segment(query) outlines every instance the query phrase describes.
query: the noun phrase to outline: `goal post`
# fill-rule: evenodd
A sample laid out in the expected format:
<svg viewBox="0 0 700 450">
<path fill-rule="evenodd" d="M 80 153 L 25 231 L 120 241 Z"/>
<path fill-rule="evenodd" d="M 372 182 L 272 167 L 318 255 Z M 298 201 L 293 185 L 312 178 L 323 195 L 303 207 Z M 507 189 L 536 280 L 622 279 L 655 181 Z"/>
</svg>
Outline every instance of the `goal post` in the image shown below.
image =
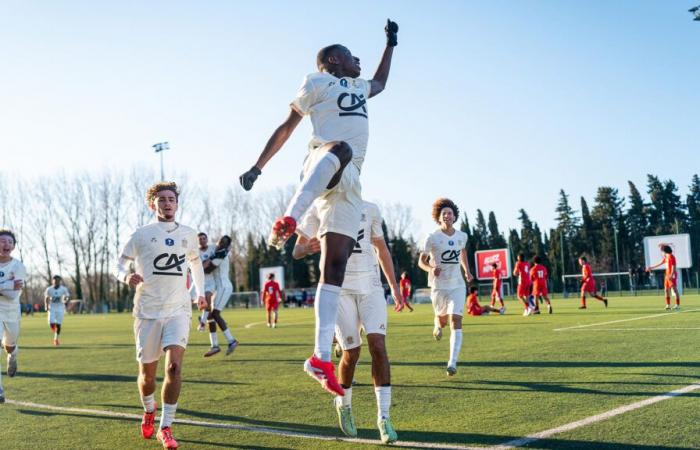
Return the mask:
<svg viewBox="0 0 700 450">
<path fill-rule="evenodd" d="M 604 296 L 608 295 L 608 292 L 617 292 L 621 296 L 628 291 L 633 296 L 635 292 L 635 284 L 629 272 L 605 272 L 603 273 L 592 273 L 595 282 L 597 291 Z M 562 275 L 562 281 L 565 297 L 572 295 L 576 295 L 580 294 L 581 287 L 580 282 L 583 274 L 574 274 Z"/>
</svg>

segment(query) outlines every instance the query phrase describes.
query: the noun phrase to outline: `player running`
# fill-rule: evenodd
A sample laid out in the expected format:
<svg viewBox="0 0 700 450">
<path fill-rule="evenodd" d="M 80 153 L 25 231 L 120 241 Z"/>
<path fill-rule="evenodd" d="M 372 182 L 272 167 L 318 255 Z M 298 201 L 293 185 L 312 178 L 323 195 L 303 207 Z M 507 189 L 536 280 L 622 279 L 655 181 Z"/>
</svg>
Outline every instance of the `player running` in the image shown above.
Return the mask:
<svg viewBox="0 0 700 450">
<path fill-rule="evenodd" d="M 582 255 L 579 257 L 578 261 L 582 268 L 581 291 L 581 304 L 578 309 L 587 309 L 586 300 L 586 294 L 588 293 L 593 297 L 604 303 L 605 307 L 608 308 L 608 300 L 597 293 L 596 284 L 589 264 L 586 257 Z"/>
<path fill-rule="evenodd" d="M 210 336 L 211 349 L 204 354 L 204 357 L 210 357 L 220 352 L 220 348 L 218 344 L 217 324 L 228 341 L 226 355 L 230 355 L 237 347 L 239 343 L 233 336 L 226 322 L 221 315 L 221 311 L 225 308 L 233 291 L 233 286 L 231 282 L 229 273 L 230 265 L 229 257 L 232 240 L 228 235 L 224 235 L 218 241 L 215 247 L 214 252 L 208 260 L 203 262 L 203 266 L 205 274 L 210 274 L 214 281 L 214 288 L 215 294 L 208 303 L 210 311 L 208 318 L 208 324 Z"/>
<path fill-rule="evenodd" d="M 670 311 L 670 296 L 672 291 L 675 298 L 675 303 L 674 310 L 680 310 L 680 297 L 677 286 L 677 269 L 676 260 L 672 248 L 668 245 L 664 245 L 660 248 L 665 255 L 663 259 L 657 264 L 646 268 L 647 273 L 648 272 L 664 264 L 666 264 L 664 281 L 665 303 L 665 309 Z"/>
<path fill-rule="evenodd" d="M 7 377 L 14 377 L 17 371 L 17 355 L 18 351 L 17 344 L 20 328 L 20 296 L 25 285 L 26 269 L 21 261 L 10 256 L 16 247 L 16 238 L 12 231 L 5 229 L 0 229 L 0 325 L 2 329 L 2 344 L 7 354 Z M 4 389 L 2 383 L 2 376 L 0 371 L 0 403 L 5 403 Z"/>
<path fill-rule="evenodd" d="M 429 274 L 428 281 L 431 288 L 431 298 L 435 314 L 433 335 L 436 340 L 440 340 L 442 336 L 442 328 L 446 326 L 449 315 L 451 328 L 450 343 L 450 355 L 446 370 L 448 377 L 456 374 L 457 363 L 462 341 L 462 322 L 466 293 L 466 285 L 459 265 L 463 267 L 467 282 L 471 282 L 473 278 L 470 271 L 465 248 L 467 241 L 467 235 L 453 227 L 459 213 L 458 208 L 451 200 L 444 198 L 438 198 L 432 206 L 432 216 L 434 220 L 440 227 L 426 238 L 419 259 L 419 267 Z"/>
<path fill-rule="evenodd" d="M 204 296 L 204 274 L 197 246 L 197 236 L 196 231 L 175 221 L 179 194 L 176 183 L 171 182 L 159 182 L 147 190 L 146 199 L 149 208 L 156 213 L 157 220 L 136 230 L 131 236 L 122 251 L 115 272 L 117 279 L 136 289 L 133 312 L 137 354 L 139 368 L 138 385 L 142 403 L 145 411 L 141 425 L 141 436 L 148 440 L 154 434 L 156 373 L 159 359 L 164 353 L 166 366 L 165 375 L 161 393 L 162 411 L 159 429 L 156 436 L 166 449 L 176 449 L 179 445 L 173 437 L 171 427 L 175 415 L 182 382 L 181 375 L 184 354 L 188 341 L 191 316 L 190 296 L 187 287 L 187 266 L 191 270 L 200 308 L 207 306 Z"/>
<path fill-rule="evenodd" d="M 500 276 L 500 272 L 498 269 L 498 264 L 495 263 L 491 264 L 493 276 L 493 282 L 491 296 L 491 302 L 490 306 L 495 309 L 495 304 L 497 300 L 501 308 L 497 311 L 503 311 L 502 315 L 505 311 L 505 307 L 503 299 L 502 300 L 501 289 L 502 281 Z"/>
<path fill-rule="evenodd" d="M 280 302 L 282 299 L 282 293 L 279 284 L 275 280 L 275 276 L 273 272 L 268 275 L 268 280 L 264 285 L 261 291 L 261 305 L 265 306 L 266 314 L 266 322 L 268 328 L 276 328 L 278 320 L 278 309 Z"/>
<path fill-rule="evenodd" d="M 318 72 L 307 76 L 292 103 L 288 118 L 280 125 L 270 138 L 255 165 L 239 179 L 244 189 L 250 190 L 265 164 L 277 153 L 304 116 L 309 114 L 313 127 L 313 135 L 304 165 L 303 178 L 284 215 L 275 222 L 269 241 L 270 245 L 281 248 L 286 240 L 293 235 L 298 221 L 317 197 L 321 224 L 319 231 L 321 246 L 320 278 L 315 299 L 316 321 L 314 354 L 304 363 L 304 370 L 332 394 L 343 395 L 343 390 L 337 382 L 331 356 L 331 345 L 338 306 L 338 301 L 348 258 L 352 250 L 359 225 L 362 201 L 359 175 L 365 155 L 368 138 L 368 123 L 367 100 L 383 91 L 387 83 L 394 48 L 397 44 L 398 25 L 388 20 L 385 28 L 387 43 L 380 63 L 372 81 L 359 78 L 361 71 L 359 61 L 346 47 L 336 44 L 321 49 L 317 56 Z"/>
<path fill-rule="evenodd" d="M 530 272 L 530 276 L 532 283 L 532 294 L 534 298 L 535 309 L 533 313 L 538 315 L 540 312 L 538 299 L 541 303 L 542 298 L 546 302 L 549 314 L 553 314 L 553 309 L 548 294 L 547 282 L 548 274 L 547 268 L 541 264 L 541 259 L 538 255 L 533 258 L 534 264 Z"/>
<path fill-rule="evenodd" d="M 205 262 L 211 259 L 215 251 L 215 245 L 208 244 L 208 235 L 203 232 L 198 232 L 198 239 L 200 258 L 204 267 Z M 205 298 L 208 305 L 212 305 L 212 297 L 216 289 L 214 278 L 211 272 L 205 272 Z M 200 312 L 199 320 L 198 331 L 204 331 L 206 325 L 209 321 L 208 318 L 208 313 L 210 308 L 209 306 Z M 212 347 L 215 346 L 213 340 L 211 343 Z"/>
<path fill-rule="evenodd" d="M 471 286 L 469 289 L 469 294 L 467 297 L 467 313 L 472 316 L 477 316 L 486 315 L 492 312 L 494 312 L 502 315 L 505 314 L 505 305 L 499 309 L 492 306 L 494 305 L 480 305 L 478 301 L 478 286 Z"/>
<path fill-rule="evenodd" d="M 516 276 L 518 280 L 517 292 L 517 296 L 523 305 L 524 309 L 523 316 L 529 316 L 534 310 L 534 305 L 532 308 L 529 303 L 529 299 L 531 291 L 530 266 L 529 262 L 527 262 L 524 254 L 520 252 L 517 256 L 517 261 L 513 272 L 513 276 Z"/>
<path fill-rule="evenodd" d="M 44 295 L 44 304 L 48 314 L 48 321 L 50 328 L 54 333 L 53 340 L 53 346 L 59 346 L 59 336 L 61 332 L 62 321 L 65 313 L 65 305 L 70 296 L 68 289 L 62 283 L 62 279 L 58 274 L 53 277 L 53 284 L 46 289 Z"/>
<path fill-rule="evenodd" d="M 414 310 L 412 306 L 409 301 L 411 293 L 412 287 L 411 281 L 408 277 L 407 271 L 403 271 L 399 282 L 403 304 L 406 307 L 412 312 Z"/>
<path fill-rule="evenodd" d="M 391 391 L 390 368 L 385 341 L 387 325 L 387 308 L 379 272 L 380 267 L 390 285 L 396 311 L 400 311 L 403 306 L 399 285 L 396 281 L 392 259 L 383 235 L 382 220 L 378 207 L 372 203 L 364 201 L 362 205 L 362 214 L 355 246 L 349 259 L 341 292 L 335 333 L 343 353 L 339 366 L 339 381 L 346 394 L 335 397 L 335 406 L 341 430 L 348 436 L 357 437 L 357 431 L 352 410 L 352 383 L 362 344 L 361 329 L 365 331 L 372 360 L 372 374 L 377 405 L 377 422 L 382 442 L 389 443 L 396 441 L 397 436 L 390 419 Z M 299 236 L 292 256 L 297 259 L 318 251 L 318 243 L 312 241 L 317 236 L 320 225 L 319 212 L 315 203 L 304 217 L 297 231 Z"/>
</svg>

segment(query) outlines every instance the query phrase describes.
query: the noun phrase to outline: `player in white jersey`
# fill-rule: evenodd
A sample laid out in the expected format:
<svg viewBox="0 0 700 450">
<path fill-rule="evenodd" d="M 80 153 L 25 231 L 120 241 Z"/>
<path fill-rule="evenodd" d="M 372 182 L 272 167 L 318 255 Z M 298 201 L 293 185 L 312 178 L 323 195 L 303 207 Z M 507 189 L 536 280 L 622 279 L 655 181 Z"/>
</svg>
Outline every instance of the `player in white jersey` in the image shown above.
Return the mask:
<svg viewBox="0 0 700 450">
<path fill-rule="evenodd" d="M 161 392 L 162 412 L 159 429 L 156 436 L 166 449 L 175 449 L 178 445 L 172 435 L 171 426 L 174 419 L 181 387 L 181 373 L 185 349 L 187 345 L 192 311 L 187 284 L 187 266 L 190 270 L 200 308 L 207 306 L 204 296 L 204 274 L 197 246 L 197 234 L 194 230 L 175 221 L 179 192 L 175 183 L 162 182 L 154 185 L 147 191 L 146 198 L 149 207 L 156 213 L 157 221 L 137 229 L 131 236 L 122 251 L 115 273 L 117 279 L 136 289 L 133 311 L 134 329 L 139 367 L 138 385 L 144 410 L 140 433 L 148 440 L 153 436 L 156 407 L 154 396 L 156 385 L 156 372 L 159 359 L 164 353 L 166 366 L 164 381 Z"/>
<path fill-rule="evenodd" d="M 17 371 L 17 355 L 18 351 L 17 344 L 20 328 L 20 298 L 26 276 L 26 270 L 22 262 L 10 256 L 15 249 L 16 241 L 14 233 L 6 229 L 0 229 L 0 331 L 2 331 L 2 344 L 7 354 L 7 377 L 14 377 Z M 0 403 L 5 403 L 5 398 L 2 377 L 0 372 Z"/>
<path fill-rule="evenodd" d="M 471 282 L 473 278 L 469 268 L 465 247 L 467 243 L 467 235 L 453 227 L 454 223 L 459 216 L 458 208 L 450 199 L 440 198 L 435 201 L 432 208 L 432 217 L 440 227 L 426 238 L 419 260 L 419 267 L 429 273 L 429 285 L 431 289 L 431 298 L 435 315 L 433 336 L 438 341 L 442 335 L 442 328 L 446 326 L 449 315 L 451 328 L 450 345 L 450 356 L 447 366 L 447 374 L 452 377 L 456 372 L 457 362 L 462 342 L 462 319 L 464 312 L 466 292 L 466 285 L 460 267 L 463 268 L 467 281 Z"/>
<path fill-rule="evenodd" d="M 321 274 L 315 299 L 316 323 L 314 354 L 304 363 L 305 371 L 320 383 L 326 390 L 335 395 L 343 395 L 343 390 L 336 378 L 330 350 L 338 306 L 338 300 L 348 258 L 352 250 L 358 227 L 362 200 L 359 177 L 368 139 L 368 125 L 367 100 L 384 90 L 388 77 L 394 48 L 397 44 L 398 25 L 388 19 L 386 28 L 387 42 L 381 61 L 372 80 L 359 79 L 361 70 L 359 60 L 344 46 L 337 44 L 322 48 L 317 55 L 318 72 L 307 76 L 292 103 L 288 118 L 274 132 L 254 166 L 239 178 L 243 188 L 249 191 L 265 165 L 280 149 L 304 116 L 309 114 L 313 127 L 313 135 L 304 166 L 302 181 L 283 216 L 274 223 L 269 245 L 281 248 L 286 240 L 294 234 L 297 223 L 317 197 L 320 218 Z"/>
<path fill-rule="evenodd" d="M 383 235 L 381 214 L 375 204 L 363 200 L 360 224 L 352 254 L 348 260 L 341 292 L 335 331 L 337 340 L 343 351 L 339 367 L 339 381 L 345 393 L 335 398 L 335 405 L 341 429 L 346 435 L 354 437 L 357 433 L 352 410 L 352 382 L 359 357 L 362 340 L 360 332 L 364 328 L 372 361 L 372 373 L 378 412 L 377 422 L 382 441 L 386 443 L 397 441 L 397 436 L 390 419 L 389 412 L 391 401 L 390 367 L 385 342 L 387 323 L 387 306 L 379 273 L 380 266 L 390 286 L 397 312 L 404 306 L 396 279 L 392 259 Z M 319 212 L 315 202 L 303 218 L 297 232 L 299 236 L 292 256 L 297 259 L 318 251 L 318 231 L 320 227 Z"/>
<path fill-rule="evenodd" d="M 203 264 L 211 259 L 215 251 L 215 245 L 210 245 L 208 242 L 208 235 L 203 232 L 198 232 L 198 238 L 200 257 Z M 211 304 L 212 297 L 215 291 L 215 284 L 213 276 L 205 271 L 205 297 L 209 305 Z M 198 331 L 204 331 L 206 323 L 208 322 L 208 316 L 209 308 L 208 308 L 200 312 L 199 320 Z"/>
<path fill-rule="evenodd" d="M 225 308 L 233 291 L 233 286 L 229 277 L 229 269 L 230 267 L 229 256 L 232 240 L 228 235 L 224 235 L 219 240 L 210 259 L 204 262 L 203 265 L 205 274 L 211 275 L 215 284 L 215 292 L 212 301 L 208 302 L 210 312 L 208 320 L 211 348 L 203 355 L 208 358 L 220 352 L 216 330 L 218 325 L 228 342 L 226 355 L 230 355 L 240 343 L 232 336 L 226 322 L 221 315 L 221 311 Z"/>
<path fill-rule="evenodd" d="M 70 296 L 68 289 L 62 283 L 62 279 L 59 275 L 55 275 L 52 279 L 54 283 L 46 289 L 44 295 L 44 304 L 48 314 L 48 321 L 50 329 L 54 332 L 53 341 L 54 346 L 58 346 L 62 323 L 65 312 L 65 303 L 69 300 Z"/>
</svg>

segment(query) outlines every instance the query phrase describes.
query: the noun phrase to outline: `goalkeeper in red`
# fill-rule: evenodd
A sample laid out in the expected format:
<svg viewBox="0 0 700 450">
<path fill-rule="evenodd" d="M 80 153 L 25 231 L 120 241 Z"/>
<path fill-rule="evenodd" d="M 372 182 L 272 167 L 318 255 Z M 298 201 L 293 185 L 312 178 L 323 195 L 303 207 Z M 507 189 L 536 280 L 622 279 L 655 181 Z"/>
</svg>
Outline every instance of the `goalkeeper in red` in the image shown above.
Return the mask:
<svg viewBox="0 0 700 450">
<path fill-rule="evenodd" d="M 670 295 L 673 293 L 675 300 L 674 310 L 680 310 L 680 297 L 677 286 L 677 271 L 676 260 L 672 248 L 668 245 L 664 245 L 661 249 L 665 254 L 664 258 L 657 264 L 646 268 L 647 272 L 666 264 L 664 281 L 665 301 L 666 304 L 665 309 L 670 311 Z"/>
<path fill-rule="evenodd" d="M 337 44 L 322 48 L 317 55 L 318 72 L 307 76 L 292 103 L 288 118 L 275 130 L 254 166 L 239 178 L 244 190 L 250 190 L 265 164 L 279 151 L 304 116 L 309 114 L 313 128 L 313 135 L 304 165 L 302 180 L 283 216 L 275 222 L 269 240 L 270 245 L 281 248 L 286 240 L 294 234 L 298 222 L 316 199 L 320 221 L 319 233 L 321 253 L 320 268 L 321 273 L 315 298 L 316 325 L 314 353 L 305 361 L 304 370 L 333 395 L 343 395 L 344 391 L 336 379 L 335 368 L 331 360 L 331 349 L 340 293 L 344 278 L 347 261 L 354 247 L 360 222 L 362 203 L 359 175 L 365 156 L 369 133 L 367 100 L 383 91 L 387 83 L 394 48 L 397 44 L 398 25 L 388 20 L 385 28 L 387 43 L 377 69 L 372 80 L 360 79 L 360 61 L 344 46 Z"/>
<path fill-rule="evenodd" d="M 585 256 L 580 256 L 578 261 L 582 268 L 581 291 L 581 304 L 578 309 L 587 309 L 586 300 L 586 294 L 590 294 L 591 297 L 595 298 L 604 303 L 606 309 L 608 305 L 608 300 L 602 296 L 598 295 L 594 278 L 589 264 Z"/>
</svg>

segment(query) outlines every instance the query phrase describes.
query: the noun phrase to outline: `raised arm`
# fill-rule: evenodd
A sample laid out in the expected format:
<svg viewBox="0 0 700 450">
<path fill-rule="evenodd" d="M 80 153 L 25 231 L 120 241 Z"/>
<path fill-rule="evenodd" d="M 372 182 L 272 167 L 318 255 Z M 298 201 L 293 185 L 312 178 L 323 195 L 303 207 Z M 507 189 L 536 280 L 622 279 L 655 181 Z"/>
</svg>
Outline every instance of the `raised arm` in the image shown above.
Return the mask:
<svg viewBox="0 0 700 450">
<path fill-rule="evenodd" d="M 291 107 L 289 115 L 285 121 L 273 132 L 254 166 L 248 171 L 241 175 L 239 178 L 241 185 L 247 191 L 251 189 L 258 176 L 261 174 L 261 170 L 267 163 L 281 148 L 291 135 L 296 127 L 302 119 L 302 115 Z"/>
<path fill-rule="evenodd" d="M 387 43 L 379 65 L 372 80 L 370 80 L 370 97 L 377 95 L 385 89 L 390 70 L 394 47 L 397 45 L 397 41 L 398 25 L 387 18 L 387 24 L 385 28 L 385 32 L 387 37 Z"/>
</svg>

